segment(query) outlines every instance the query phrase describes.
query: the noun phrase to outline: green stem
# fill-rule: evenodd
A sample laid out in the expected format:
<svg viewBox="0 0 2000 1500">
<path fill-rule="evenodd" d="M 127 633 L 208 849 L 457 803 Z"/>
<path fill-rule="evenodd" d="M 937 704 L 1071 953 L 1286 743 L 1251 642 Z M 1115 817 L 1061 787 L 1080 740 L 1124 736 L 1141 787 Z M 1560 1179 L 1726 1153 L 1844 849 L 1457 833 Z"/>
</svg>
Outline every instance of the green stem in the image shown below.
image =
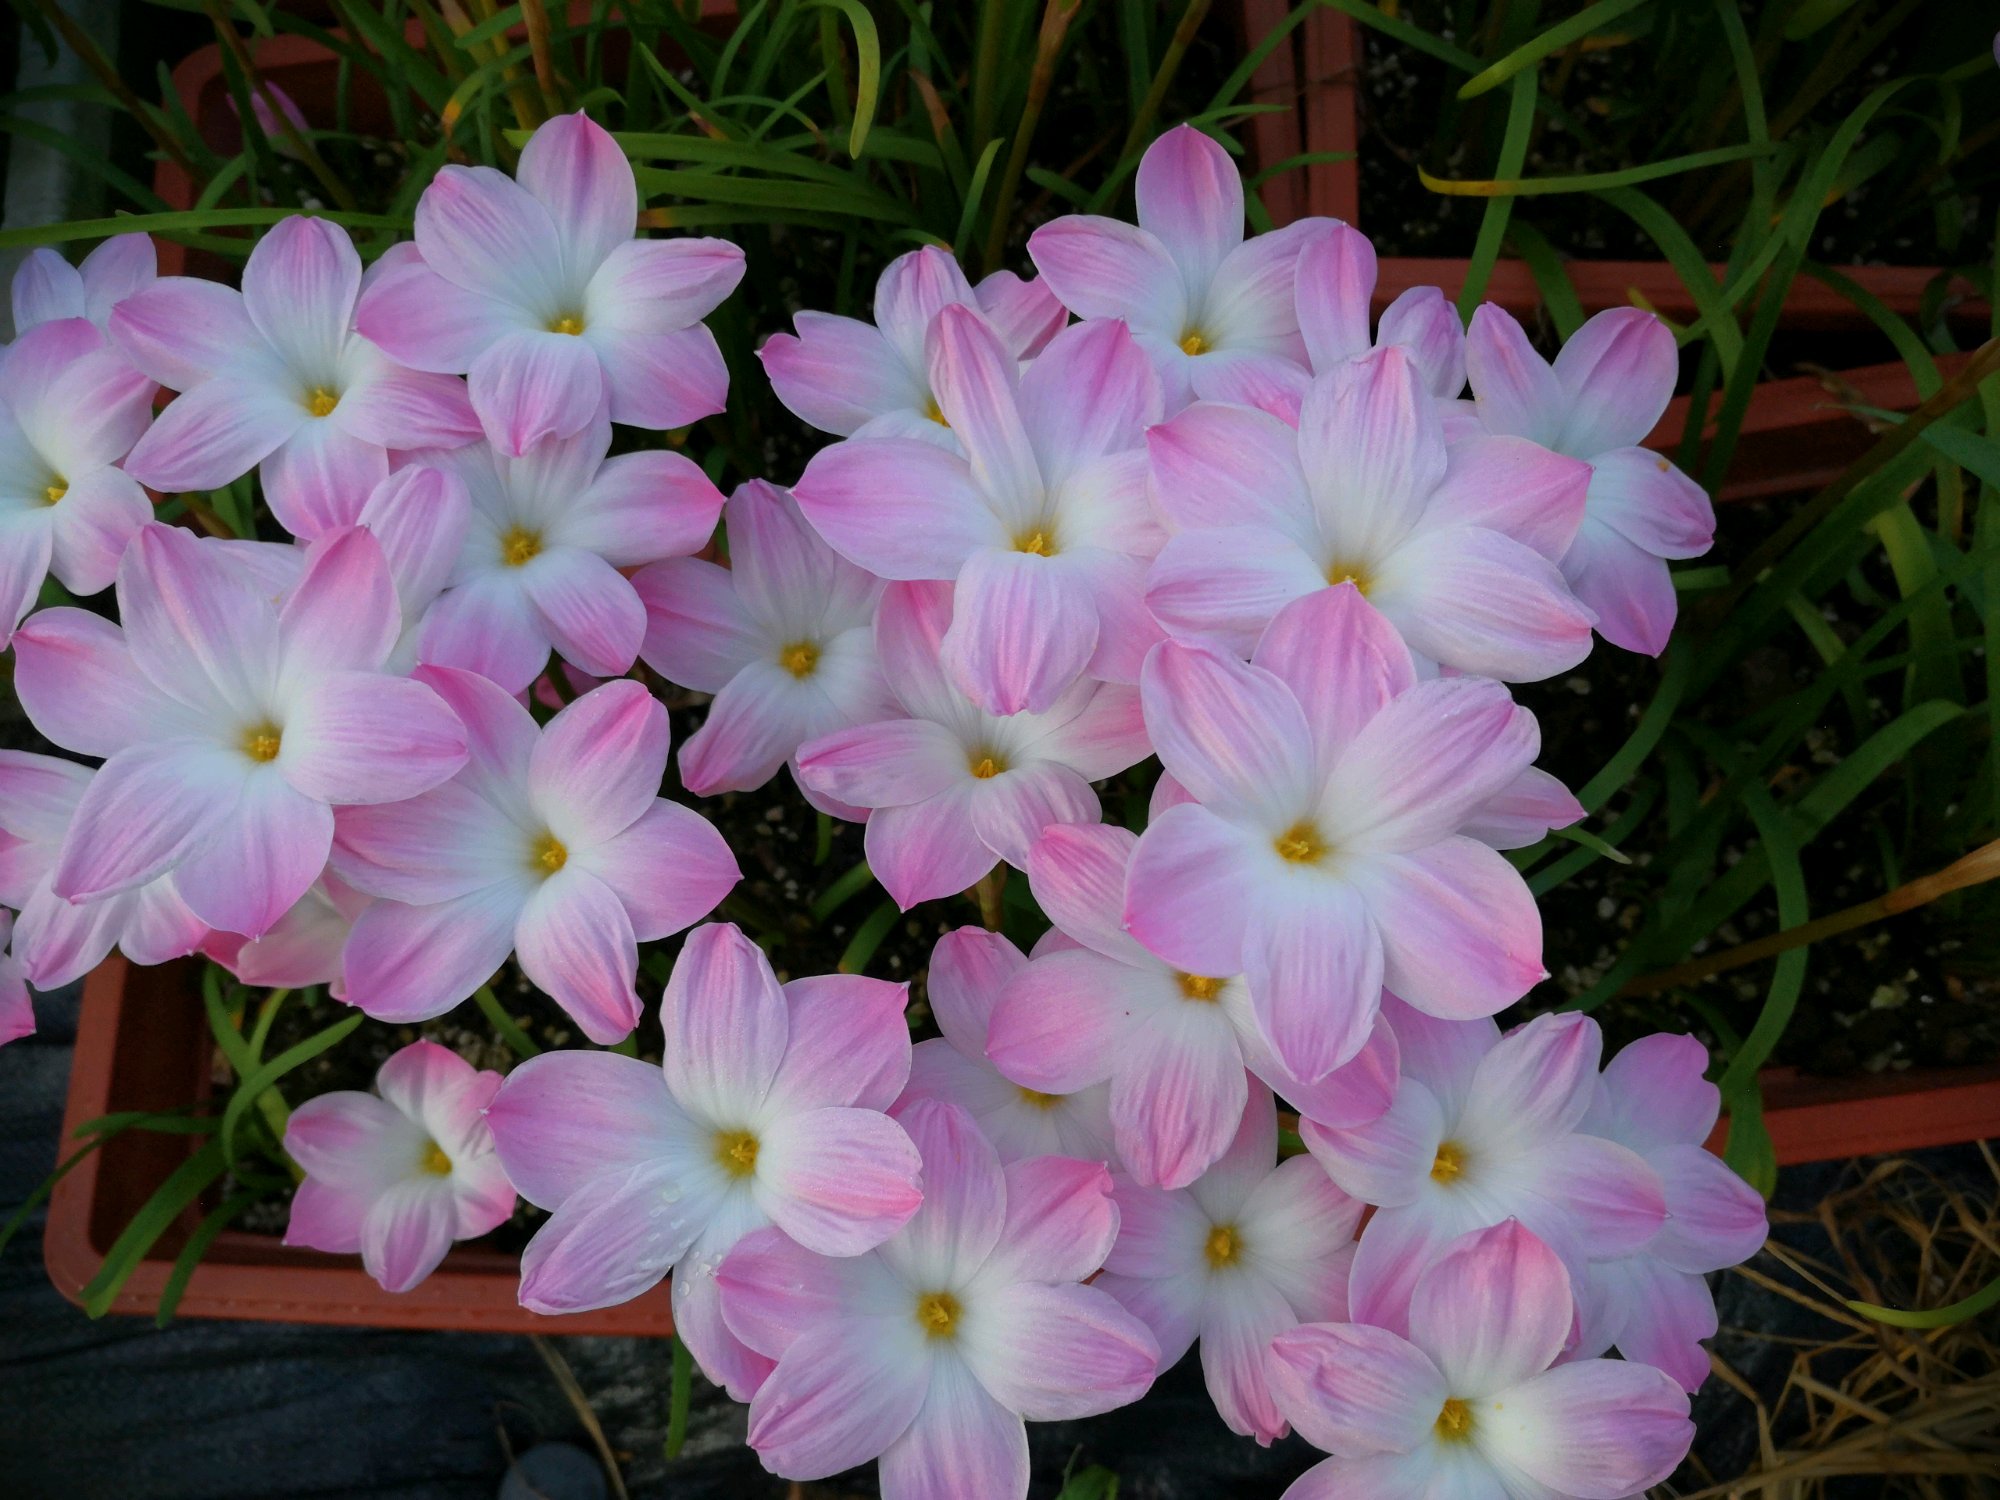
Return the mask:
<svg viewBox="0 0 2000 1500">
<path fill-rule="evenodd" d="M 490 985 L 479 987 L 474 996 L 475 1002 L 495 1030 L 517 1055 L 524 1060 L 538 1056 L 541 1050 L 528 1036 L 518 1023 L 505 1011 Z"/>
<path fill-rule="evenodd" d="M 1201 23 L 1210 9 L 1211 0 L 1189 0 L 1120 149 L 1119 161 L 1131 156 L 1146 139 L 1163 100 Z"/>
<path fill-rule="evenodd" d="M 1025 168 L 1039 116 L 1053 81 L 1056 62 L 1068 29 L 1083 0 L 1047 0 L 1037 47 L 1037 54 L 1019 127 L 1014 136 L 995 200 L 984 250 L 984 264 L 989 271 L 998 269 L 1002 262 L 1012 209 Z"/>
<path fill-rule="evenodd" d="M 678 1458 L 685 1444 L 690 1412 L 693 1363 L 692 1356 L 677 1334 L 672 1335 L 669 1425 L 664 1447 L 665 1456 L 669 1461 Z"/>
</svg>

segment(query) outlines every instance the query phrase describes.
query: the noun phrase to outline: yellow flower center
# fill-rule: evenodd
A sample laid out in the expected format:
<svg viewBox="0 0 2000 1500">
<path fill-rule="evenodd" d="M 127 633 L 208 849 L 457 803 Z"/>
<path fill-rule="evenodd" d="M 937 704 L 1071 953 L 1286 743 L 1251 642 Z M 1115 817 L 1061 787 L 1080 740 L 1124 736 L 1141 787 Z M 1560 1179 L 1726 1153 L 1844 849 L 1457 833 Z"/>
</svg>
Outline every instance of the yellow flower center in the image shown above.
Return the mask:
<svg viewBox="0 0 2000 1500">
<path fill-rule="evenodd" d="M 339 394 L 324 386 L 314 388 L 308 393 L 305 404 L 310 415 L 316 418 L 322 418 L 332 414 L 340 400 Z"/>
<path fill-rule="evenodd" d="M 779 664 L 795 678 L 804 679 L 812 674 L 820 657 L 819 646 L 809 641 L 800 641 L 784 648 L 778 656 Z"/>
<path fill-rule="evenodd" d="M 429 1145 L 422 1162 L 422 1169 L 427 1173 L 439 1176 L 447 1176 L 453 1171 L 453 1161 L 434 1140 Z"/>
<path fill-rule="evenodd" d="M 1327 847 L 1314 826 L 1310 822 L 1302 821 L 1274 840 L 1273 847 L 1282 858 L 1290 862 L 1306 864 L 1318 862 L 1327 852 Z"/>
<path fill-rule="evenodd" d="M 924 1295 L 918 1299 L 915 1310 L 916 1322 L 932 1338 L 946 1338 L 953 1335 L 962 1310 L 960 1304 L 952 1294 L 940 1291 Z"/>
<path fill-rule="evenodd" d="M 1462 1148 L 1453 1142 L 1447 1141 L 1440 1144 L 1430 1171 L 1431 1179 L 1442 1184 L 1450 1183 L 1461 1176 L 1466 1166 Z"/>
<path fill-rule="evenodd" d="M 970 763 L 971 774 L 978 779 L 990 779 L 1006 769 L 1004 762 L 991 753 L 984 753 Z"/>
<path fill-rule="evenodd" d="M 747 1177 L 754 1172 L 758 1158 L 759 1146 L 758 1138 L 747 1131 L 724 1131 L 715 1135 L 715 1160 L 734 1177 Z"/>
<path fill-rule="evenodd" d="M 245 730 L 240 743 L 244 754 L 253 761 L 262 764 L 268 763 L 276 759 L 282 749 L 282 731 L 275 725 L 267 722 Z"/>
<path fill-rule="evenodd" d="M 1216 1001 L 1226 982 L 1223 978 L 1183 973 L 1178 976 L 1178 983 L 1183 997 L 1191 1001 L 1210 1002 Z"/>
<path fill-rule="evenodd" d="M 1021 552 L 1046 557 L 1054 556 L 1056 550 L 1053 539 L 1045 529 L 1037 528 L 1016 538 L 1016 549 Z"/>
<path fill-rule="evenodd" d="M 538 555 L 542 546 L 541 534 L 516 526 L 503 535 L 501 542 L 502 559 L 507 567 L 521 567 Z"/>
<path fill-rule="evenodd" d="M 1435 1435 L 1440 1441 L 1462 1443 L 1470 1440 L 1473 1426 L 1473 1414 L 1467 1402 L 1453 1396 L 1445 1401 L 1435 1422 Z"/>
<path fill-rule="evenodd" d="M 925 416 L 931 421 L 949 430 L 950 426 L 935 398 L 927 395 L 926 401 Z"/>
<path fill-rule="evenodd" d="M 45 486 L 43 493 L 44 503 L 49 506 L 57 505 L 66 495 L 68 490 L 67 482 L 59 478 Z"/>
<path fill-rule="evenodd" d="M 546 875 L 553 874 L 564 868 L 567 860 L 566 846 L 551 834 L 545 834 L 535 843 L 531 852 L 531 867 Z"/>
<path fill-rule="evenodd" d="M 565 314 L 551 320 L 547 326 L 549 332 L 571 336 L 580 335 L 584 329 L 584 322 L 580 316 L 573 314 Z"/>
<path fill-rule="evenodd" d="M 1234 1226 L 1218 1225 L 1211 1229 L 1204 1246 L 1204 1254 L 1210 1268 L 1217 1269 L 1233 1264 L 1240 1256 L 1242 1245 Z"/>
<path fill-rule="evenodd" d="M 1033 1108 L 1044 1111 L 1054 1109 L 1061 1101 L 1063 1096 L 1056 1094 L 1042 1092 L 1025 1087 L 1019 1087 L 1018 1091 L 1023 1103 Z"/>
<path fill-rule="evenodd" d="M 1369 594 L 1372 580 L 1362 566 L 1336 559 L 1327 567 L 1326 576 L 1330 585 L 1337 586 L 1344 583 L 1352 583 L 1364 597 Z"/>
<path fill-rule="evenodd" d="M 1198 331 L 1189 331 L 1180 342 L 1181 351 L 1190 356 L 1198 356 L 1206 352 L 1210 346 L 1203 334 Z"/>
</svg>

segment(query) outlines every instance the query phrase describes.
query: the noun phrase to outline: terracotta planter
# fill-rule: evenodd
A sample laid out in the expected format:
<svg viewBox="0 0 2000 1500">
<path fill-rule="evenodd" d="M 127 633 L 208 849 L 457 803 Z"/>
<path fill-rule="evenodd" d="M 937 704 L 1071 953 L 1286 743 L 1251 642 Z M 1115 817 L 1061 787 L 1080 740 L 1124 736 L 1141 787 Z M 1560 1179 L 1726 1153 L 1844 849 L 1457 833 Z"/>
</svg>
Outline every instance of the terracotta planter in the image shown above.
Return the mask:
<svg viewBox="0 0 2000 1500">
<path fill-rule="evenodd" d="M 435 1273 L 407 1294 L 385 1293 L 361 1268 L 359 1259 L 288 1248 L 274 1236 L 225 1229 L 193 1273 L 177 1310 L 181 1316 L 431 1329 L 666 1336 L 674 1327 L 666 1285 L 620 1307 L 560 1317 L 541 1316 L 517 1305 L 518 1258 L 473 1246 L 455 1248 Z M 87 978 L 63 1126 L 62 1155 L 74 1152 L 76 1127 L 110 1112 L 182 1107 L 211 1098 L 213 1046 L 200 997 L 198 960 L 140 970 L 114 955 Z M 55 1288 L 75 1302 L 121 1230 L 159 1185 L 200 1143 L 191 1137 L 127 1132 L 84 1159 L 53 1191 L 44 1236 L 45 1263 Z M 180 1248 L 209 1205 L 198 1203 L 149 1251 L 112 1304 L 117 1313 L 152 1313 Z"/>
<path fill-rule="evenodd" d="M 1868 1155 L 1888 1154 L 2000 1137 L 2000 1064 L 1975 1068 L 1934 1068 L 1850 1078 L 1820 1078 L 1782 1067 L 1762 1074 L 1765 1122 L 1780 1166 Z M 1725 1118 L 1710 1137 L 1709 1148 L 1720 1154 L 1728 1130 Z"/>
</svg>

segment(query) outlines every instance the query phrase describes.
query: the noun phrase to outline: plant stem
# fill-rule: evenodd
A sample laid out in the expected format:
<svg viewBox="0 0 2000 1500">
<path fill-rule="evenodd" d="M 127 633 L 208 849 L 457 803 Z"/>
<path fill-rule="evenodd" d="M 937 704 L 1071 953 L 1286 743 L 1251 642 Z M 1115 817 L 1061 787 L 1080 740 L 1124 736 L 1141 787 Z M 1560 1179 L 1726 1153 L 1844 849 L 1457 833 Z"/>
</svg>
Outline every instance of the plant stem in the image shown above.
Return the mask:
<svg viewBox="0 0 2000 1500">
<path fill-rule="evenodd" d="M 97 77 L 100 83 L 141 126 L 169 160 L 193 178 L 198 175 L 190 159 L 181 146 L 161 125 L 151 109 L 123 79 L 114 63 L 108 59 L 96 43 L 55 0 L 30 0 L 35 10 L 44 17 L 77 56 Z"/>
<path fill-rule="evenodd" d="M 476 1003 L 489 1022 L 517 1055 L 524 1060 L 538 1056 L 541 1050 L 502 1006 L 490 985 L 479 987 L 474 997 Z"/>
<path fill-rule="evenodd" d="M 1000 932 L 1003 918 L 1003 898 L 1009 867 L 1004 863 L 998 864 L 974 886 L 973 893 L 979 908 L 983 925 L 990 931 Z"/>
<path fill-rule="evenodd" d="M 691 1354 L 676 1332 L 672 1336 L 669 1424 L 664 1446 L 665 1457 L 670 1461 L 678 1458 L 685 1444 L 690 1409 L 693 1363 Z"/>
<path fill-rule="evenodd" d="M 1162 102 L 1200 25 L 1210 9 L 1211 0 L 1189 0 L 1120 149 L 1118 160 L 1126 159 L 1145 141 Z"/>
<path fill-rule="evenodd" d="M 249 85 L 258 92 L 285 142 L 305 165 L 339 209 L 357 211 L 358 204 L 346 186 L 331 169 L 310 141 L 298 129 L 258 70 L 247 46 L 217 0 L 209 0 L 206 9 L 221 44 L 233 57 Z M 258 121 L 243 121 L 244 129 L 258 128 Z"/>
<path fill-rule="evenodd" d="M 1047 0 L 1037 46 L 1037 54 L 1020 123 L 1012 141 L 994 205 L 984 250 L 984 264 L 989 271 L 1000 268 L 1013 206 L 1043 104 L 1052 85 L 1056 61 L 1070 25 L 1083 0 Z"/>
<path fill-rule="evenodd" d="M 1628 996 L 1654 994 L 1702 980 L 1928 904 L 1952 892 L 2000 878 L 2000 840 L 1995 840 L 1969 853 L 1942 870 L 1904 884 L 1876 898 L 1777 933 L 1631 980 L 1619 993 Z"/>
<path fill-rule="evenodd" d="M 543 0 L 520 0 L 522 18 L 533 57 L 536 79 L 546 115 L 551 117 L 562 111 L 562 94 L 555 70 L 551 40 L 551 24 Z"/>
</svg>

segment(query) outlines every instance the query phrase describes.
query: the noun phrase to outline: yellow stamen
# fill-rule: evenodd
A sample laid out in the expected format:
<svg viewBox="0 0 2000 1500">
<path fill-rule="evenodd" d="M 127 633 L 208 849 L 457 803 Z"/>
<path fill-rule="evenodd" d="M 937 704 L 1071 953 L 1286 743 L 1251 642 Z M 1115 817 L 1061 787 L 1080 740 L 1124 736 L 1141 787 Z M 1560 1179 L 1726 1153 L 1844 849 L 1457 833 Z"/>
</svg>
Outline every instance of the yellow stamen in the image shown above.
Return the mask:
<svg viewBox="0 0 2000 1500">
<path fill-rule="evenodd" d="M 1061 1101 L 1063 1096 L 1056 1094 L 1042 1092 L 1024 1087 L 1019 1087 L 1018 1091 L 1023 1102 L 1033 1108 L 1046 1111 L 1055 1108 Z"/>
<path fill-rule="evenodd" d="M 948 429 L 950 425 L 934 397 L 927 397 L 925 413 L 926 417 L 933 422 Z"/>
<path fill-rule="evenodd" d="M 571 336 L 580 335 L 584 329 L 582 317 L 572 314 L 565 314 L 550 321 L 547 326 L 548 330 L 553 333 Z"/>
<path fill-rule="evenodd" d="M 1357 565 L 1336 560 L 1329 565 L 1326 574 L 1329 584 L 1336 587 L 1344 583 L 1352 583 L 1363 596 L 1368 595 L 1372 581 L 1366 571 Z"/>
<path fill-rule="evenodd" d="M 565 867 L 567 859 L 567 851 L 565 846 L 551 834 L 546 834 L 533 845 L 531 862 L 532 867 L 546 874 L 553 874 Z"/>
<path fill-rule="evenodd" d="M 717 1132 L 715 1139 L 715 1158 L 727 1172 L 736 1177 L 747 1177 L 754 1172 L 758 1158 L 759 1144 L 757 1137 L 745 1131 Z"/>
<path fill-rule="evenodd" d="M 1241 1244 L 1234 1226 L 1218 1225 L 1211 1229 L 1204 1246 L 1204 1255 L 1210 1267 L 1218 1269 L 1234 1263 L 1241 1253 Z"/>
<path fill-rule="evenodd" d="M 1215 1002 L 1226 982 L 1222 978 L 1183 973 L 1178 976 L 1179 989 L 1185 998 L 1192 1001 Z"/>
<path fill-rule="evenodd" d="M 1285 860 L 1296 863 L 1316 863 L 1328 850 L 1316 828 L 1309 822 L 1301 821 L 1274 841 L 1274 849 Z"/>
<path fill-rule="evenodd" d="M 1669 460 L 1659 457 L 1656 461 L 1656 466 L 1660 472 L 1668 472 L 1672 466 Z"/>
<path fill-rule="evenodd" d="M 279 756 L 282 746 L 282 731 L 275 725 L 267 722 L 245 730 L 240 743 L 243 751 L 252 761 L 262 764 L 270 762 Z"/>
<path fill-rule="evenodd" d="M 813 673 L 820 655 L 819 647 L 811 641 L 799 641 L 781 650 L 778 659 L 780 665 L 797 679 L 804 679 Z"/>
<path fill-rule="evenodd" d="M 1052 539 L 1045 530 L 1038 528 L 1016 539 L 1016 549 L 1021 552 L 1046 557 L 1053 556 L 1056 550 Z"/>
<path fill-rule="evenodd" d="M 971 774 L 978 779 L 989 779 L 1001 773 L 1005 768 L 1005 764 L 990 752 L 971 763 Z"/>
<path fill-rule="evenodd" d="M 43 492 L 44 503 L 51 506 L 57 505 L 66 495 L 69 489 L 65 480 L 57 479 L 46 486 Z"/>
<path fill-rule="evenodd" d="M 945 1338 L 953 1335 L 962 1310 L 956 1298 L 948 1292 L 934 1292 L 918 1298 L 915 1311 L 916 1321 L 931 1338 Z"/>
<path fill-rule="evenodd" d="M 1433 1180 L 1442 1184 L 1451 1182 L 1459 1177 L 1465 1169 L 1464 1151 L 1455 1142 L 1447 1141 L 1440 1144 L 1429 1173 Z"/>
<path fill-rule="evenodd" d="M 1190 356 L 1198 356 L 1206 352 L 1209 347 L 1208 341 L 1199 331 L 1189 331 L 1180 342 L 1181 351 Z"/>
<path fill-rule="evenodd" d="M 437 1143 L 431 1142 L 422 1162 L 422 1167 L 425 1172 L 439 1176 L 449 1175 L 453 1169 L 453 1164 L 451 1159 Z"/>
<path fill-rule="evenodd" d="M 334 411 L 340 400 L 339 394 L 326 387 L 315 387 L 308 394 L 305 405 L 310 415 L 316 418 L 326 417 Z"/>
<path fill-rule="evenodd" d="M 501 537 L 502 558 L 507 567 L 521 567 L 538 555 L 543 541 L 538 533 L 516 526 Z"/>
<path fill-rule="evenodd" d="M 1473 1424 L 1473 1414 L 1467 1402 L 1453 1396 L 1444 1402 L 1435 1424 L 1435 1435 L 1441 1441 L 1458 1443 L 1470 1441 Z"/>
</svg>

